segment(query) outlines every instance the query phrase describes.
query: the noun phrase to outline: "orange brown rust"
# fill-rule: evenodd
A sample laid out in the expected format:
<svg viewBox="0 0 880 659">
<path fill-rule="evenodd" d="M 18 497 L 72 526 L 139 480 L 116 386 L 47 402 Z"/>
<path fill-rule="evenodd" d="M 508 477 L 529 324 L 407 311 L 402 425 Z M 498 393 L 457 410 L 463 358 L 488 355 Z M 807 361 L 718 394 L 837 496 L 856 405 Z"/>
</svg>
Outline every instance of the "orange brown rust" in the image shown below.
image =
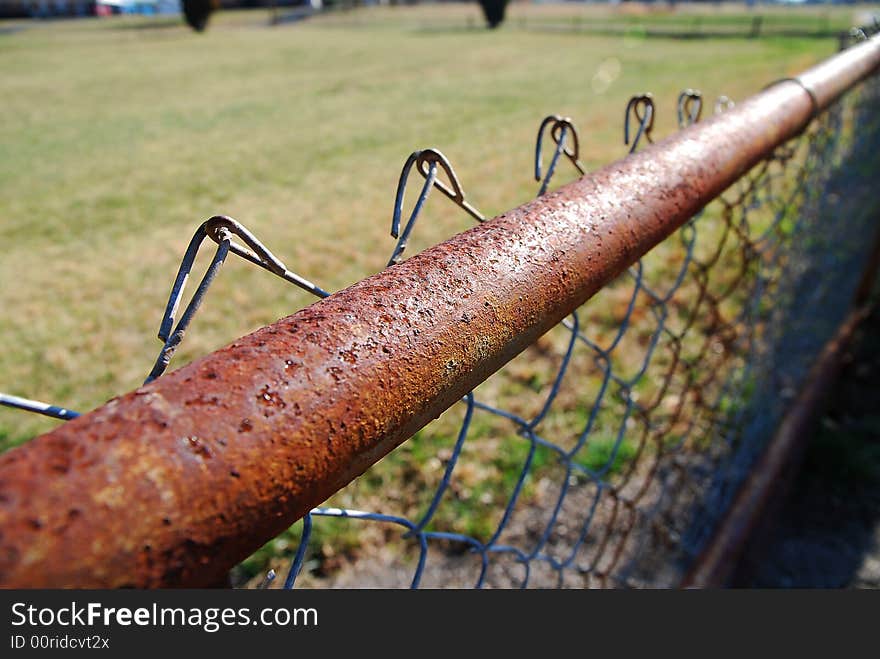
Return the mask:
<svg viewBox="0 0 880 659">
<path fill-rule="evenodd" d="M 637 154 L 472 229 L 311 306 L 0 456 L 0 587 L 147 587 L 202 586 L 216 584 L 228 569 L 363 472 L 541 336 L 688 219 L 776 147 L 801 131 L 814 111 L 809 94 L 797 82 L 782 82 L 723 114 L 693 126 Z M 880 41 L 874 39 L 843 55 L 859 75 L 848 75 L 832 63 L 818 66 L 812 76 L 824 105 L 880 63 Z M 820 73 L 827 69 L 837 77 L 826 82 Z"/>
</svg>

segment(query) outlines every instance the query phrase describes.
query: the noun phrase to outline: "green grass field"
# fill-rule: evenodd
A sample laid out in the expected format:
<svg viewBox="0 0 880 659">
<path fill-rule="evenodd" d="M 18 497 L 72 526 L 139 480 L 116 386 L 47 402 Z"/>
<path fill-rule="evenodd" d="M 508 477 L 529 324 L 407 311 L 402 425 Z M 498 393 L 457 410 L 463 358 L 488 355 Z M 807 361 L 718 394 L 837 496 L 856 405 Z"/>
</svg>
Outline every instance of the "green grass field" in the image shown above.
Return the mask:
<svg viewBox="0 0 880 659">
<path fill-rule="evenodd" d="M 622 112 L 630 95 L 650 90 L 658 103 L 655 139 L 676 130 L 675 100 L 686 86 L 703 90 L 710 107 L 719 94 L 742 100 L 774 80 L 796 74 L 837 50 L 834 37 L 671 39 L 648 37 L 648 28 L 705 17 L 727 25 L 746 24 L 749 15 L 740 10 L 658 12 L 590 7 L 513 5 L 501 30 L 484 31 L 476 4 L 346 11 L 270 28 L 267 11 L 216 14 L 206 34 L 195 34 L 175 19 L 123 18 L 51 23 L 17 23 L 25 29 L 0 33 L 4 119 L 0 126 L 0 234 L 5 248 L 0 263 L 0 339 L 0 390 L 85 411 L 141 384 L 161 347 L 155 336 L 176 268 L 193 231 L 209 216 L 226 213 L 244 223 L 291 269 L 329 290 L 337 290 L 383 268 L 394 245 L 388 229 L 399 170 L 410 151 L 434 145 L 450 158 L 472 203 L 489 217 L 532 198 L 538 189 L 531 177 L 535 132 L 544 115 L 570 115 L 580 130 L 581 159 L 591 170 L 624 156 Z M 311 302 L 307 294 L 231 256 L 171 365 L 172 369 Z M 475 421 L 465 451 L 478 451 L 468 468 L 459 469 L 449 528 L 478 537 L 490 533 L 499 504 L 527 451 L 524 443 L 496 451 L 507 428 L 493 427 L 494 421 Z M 411 517 L 435 488 L 441 462 L 452 446 L 462 412 L 458 407 L 442 416 L 431 436 L 416 437 L 361 480 L 357 493 L 399 503 Z M 435 193 L 409 245 L 408 256 L 469 226 L 470 218 Z M 487 397 L 518 401 L 546 389 L 558 364 L 539 367 L 515 361 L 506 377 L 483 386 Z M 0 407 L 0 449 L 19 444 L 59 422 Z M 590 464 L 630 458 L 633 446 L 611 454 L 620 410 L 609 409 L 583 459 Z M 842 28 L 859 21 L 851 9 L 774 13 L 777 24 Z M 583 426 L 587 409 L 576 401 L 582 392 L 561 395 L 556 431 Z M 277 554 L 289 554 L 296 545 L 284 535 L 250 560 L 247 574 L 259 574 Z M 542 28 L 586 23 L 643 26 L 614 36 Z M 607 291 L 607 331 L 612 333 L 629 295 L 624 287 Z M 355 532 L 338 531 L 336 552 L 361 541 Z M 335 505 L 365 506 L 353 493 L 342 493 Z M 575 173 L 562 162 L 554 185 L 573 179 Z M 536 470 L 553 460 L 540 449 L 533 458 Z M 413 477 L 411 464 L 426 464 L 423 474 Z M 327 532 L 317 530 L 313 541 L 319 548 Z M 490 512 L 463 504 L 478 499 Z"/>
<path fill-rule="evenodd" d="M 211 214 L 231 214 L 255 232 L 290 268 L 334 291 L 382 268 L 394 243 L 388 233 L 396 180 L 403 161 L 412 150 L 436 145 L 451 159 L 472 202 L 490 216 L 527 200 L 537 189 L 530 176 L 534 134 L 540 120 L 549 113 L 569 114 L 580 128 L 584 162 L 592 169 L 624 155 L 621 113 L 630 94 L 651 90 L 660 104 L 655 135 L 674 130 L 676 94 L 684 87 L 700 87 L 710 100 L 722 93 L 739 100 L 775 79 L 793 74 L 835 51 L 832 39 L 683 40 L 556 34 L 517 28 L 519 19 L 556 19 L 566 7 L 512 6 L 505 27 L 493 32 L 465 27 L 480 22 L 477 5 L 351 11 L 270 28 L 264 11 L 216 14 L 207 33 L 195 34 L 174 20 L 124 18 L 23 25 L 26 29 L 1 35 L 3 119 L 0 128 L 0 232 L 5 247 L 0 265 L 0 339 L 0 390 L 86 410 L 141 383 L 160 346 L 155 334 L 176 267 L 193 230 Z M 230 259 L 171 366 L 178 366 L 311 302 L 307 295 L 247 264 Z M 439 197 L 432 199 L 410 247 L 410 254 L 468 226 L 469 219 Z M 0 408 L 0 443 L 12 446 L 54 425 L 54 421 Z M 846 24 L 852 12 L 834 11 L 834 20 Z M 458 22 L 460 28 L 430 28 Z M 562 169 L 558 181 L 573 175 Z"/>
</svg>

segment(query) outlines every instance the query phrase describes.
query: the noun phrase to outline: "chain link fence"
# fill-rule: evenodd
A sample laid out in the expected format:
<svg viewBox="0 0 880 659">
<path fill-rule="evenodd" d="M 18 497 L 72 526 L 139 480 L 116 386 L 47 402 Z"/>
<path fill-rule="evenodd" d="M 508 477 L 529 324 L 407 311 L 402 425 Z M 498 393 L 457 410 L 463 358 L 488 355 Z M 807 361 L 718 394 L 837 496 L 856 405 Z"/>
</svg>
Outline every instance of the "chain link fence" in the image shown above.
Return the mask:
<svg viewBox="0 0 880 659">
<path fill-rule="evenodd" d="M 429 426 L 374 469 L 380 492 L 393 491 L 376 513 L 340 506 L 318 508 L 280 546 L 299 547 L 284 582 L 289 587 L 305 566 L 305 585 L 400 587 L 547 587 L 674 586 L 703 546 L 798 391 L 814 359 L 848 311 L 877 225 L 878 206 L 870 187 L 880 162 L 880 87 L 875 79 L 817 118 L 804 135 L 778 149 L 685 226 L 459 404 L 433 427 Z M 341 526 L 382 526 L 356 542 L 340 561 L 331 542 Z M 334 499 L 356 505 L 363 489 L 357 482 Z M 347 566 L 337 574 L 324 574 L 326 562 Z M 317 526 L 330 527 L 309 545 Z M 419 455 L 431 456 L 424 462 L 406 464 Z M 565 145 L 564 128 L 558 129 L 559 145 Z"/>
<path fill-rule="evenodd" d="M 240 587 L 651 587 L 675 585 L 709 538 L 747 472 L 779 424 L 817 354 L 849 310 L 880 214 L 873 188 L 880 165 L 880 83 L 876 75 L 815 118 L 803 135 L 776 149 L 684 225 L 562 322 L 400 447 L 233 570 L 230 584 Z M 229 251 L 322 298 L 331 294 L 286 268 L 251 232 L 230 217 L 214 217 L 197 229 L 174 282 L 159 333 L 162 349 L 146 381 L 161 377 Z M 421 214 L 430 212 L 429 194 L 436 189 L 478 223 L 487 219 L 469 202 L 450 162 L 436 148 L 413 152 L 403 167 L 394 206 L 392 234 L 397 239 L 388 267 L 403 261 L 407 242 Z M 570 118 L 550 114 L 540 125 L 534 149 L 538 197 L 558 183 L 564 167 L 583 174 L 576 127 Z M 656 99 L 645 93 L 632 98 L 625 111 L 624 140 L 632 154 L 651 141 Z M 178 312 L 195 257 L 206 237 L 218 244 L 215 257 L 178 320 Z M 677 100 L 681 128 L 700 121 L 704 102 L 701 92 L 686 89 Z M 78 415 L 64 408 L 1 394 L 0 403 L 68 420 Z M 425 181 L 404 225 L 406 184 L 414 169 Z M 714 105 L 715 114 L 730 110 L 734 102 L 722 96 Z M 853 32 L 849 38 L 856 43 L 866 34 Z"/>
</svg>

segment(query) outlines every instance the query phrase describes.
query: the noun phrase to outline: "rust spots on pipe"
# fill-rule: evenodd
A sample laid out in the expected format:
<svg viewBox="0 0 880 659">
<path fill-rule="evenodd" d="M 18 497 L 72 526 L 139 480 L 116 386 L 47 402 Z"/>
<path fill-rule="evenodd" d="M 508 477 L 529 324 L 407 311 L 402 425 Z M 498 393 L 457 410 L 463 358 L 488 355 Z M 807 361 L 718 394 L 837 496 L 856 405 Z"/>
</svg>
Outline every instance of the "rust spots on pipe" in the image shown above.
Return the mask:
<svg viewBox="0 0 880 659">
<path fill-rule="evenodd" d="M 802 130 L 813 112 L 813 101 L 801 85 L 785 81 L 716 117 L 442 243 L 72 421 L 0 457 L 0 587 L 157 587 L 213 585 L 234 564 L 344 486 L 506 363 L 677 228 L 777 146 Z M 822 86 L 823 100 L 848 88 Z M 880 58 L 876 42 L 871 51 L 875 67 Z"/>
</svg>

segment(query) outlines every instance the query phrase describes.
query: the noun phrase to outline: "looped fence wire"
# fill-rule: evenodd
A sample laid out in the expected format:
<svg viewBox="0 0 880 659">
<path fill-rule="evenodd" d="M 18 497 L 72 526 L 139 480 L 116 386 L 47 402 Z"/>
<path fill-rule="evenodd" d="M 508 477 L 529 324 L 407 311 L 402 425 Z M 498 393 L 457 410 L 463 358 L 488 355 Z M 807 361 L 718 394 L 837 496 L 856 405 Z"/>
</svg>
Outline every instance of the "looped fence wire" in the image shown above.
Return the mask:
<svg viewBox="0 0 880 659">
<path fill-rule="evenodd" d="M 480 223 L 485 221 L 485 216 L 466 200 L 462 187 L 457 176 L 448 159 L 439 150 L 432 148 L 413 152 L 406 161 L 401 172 L 395 197 L 395 202 L 392 219 L 391 236 L 398 239 L 387 266 L 400 262 L 415 224 L 432 188 L 436 188 Z M 413 166 L 426 180 L 411 214 L 402 232 L 400 230 L 403 202 L 409 176 Z M 441 168 L 450 182 L 451 188 L 438 179 L 438 173 Z"/>
<path fill-rule="evenodd" d="M 634 153 L 637 149 L 643 136 L 649 143 L 653 142 L 651 133 L 653 129 L 655 109 L 653 97 L 649 92 L 631 97 L 626 107 L 624 122 L 624 144 L 630 146 L 629 153 Z M 633 115 L 638 123 L 638 129 L 630 142 L 630 120 Z"/>
<path fill-rule="evenodd" d="M 716 100 L 714 107 L 714 113 L 719 114 L 732 109 L 735 107 L 735 102 L 730 98 L 726 95 L 720 95 Z"/>
<path fill-rule="evenodd" d="M 535 155 L 535 180 L 541 184 L 538 196 L 544 195 L 554 174 L 560 156 L 564 154 L 581 174 L 586 174 L 586 169 L 579 159 L 580 150 L 578 132 L 571 119 L 557 115 L 550 115 L 543 120 L 539 127 L 536 140 Z M 545 175 L 542 179 L 542 151 L 543 137 L 548 128 L 551 136 L 556 146 Z M 566 143 L 570 135 L 572 144 L 570 149 Z"/>
<path fill-rule="evenodd" d="M 700 91 L 688 88 L 681 92 L 678 99 L 677 108 L 677 114 L 678 124 L 680 128 L 684 128 L 698 122 L 702 113 L 703 99 Z"/>
<path fill-rule="evenodd" d="M 163 343 L 162 349 L 145 383 L 150 382 L 163 374 L 167 368 L 174 353 L 180 344 L 195 314 L 201 305 L 207 292 L 217 275 L 229 252 L 274 274 L 321 299 L 331 294 L 291 271 L 245 227 L 235 220 L 226 216 L 214 216 L 203 223 L 195 232 L 186 250 L 173 285 L 160 326 L 158 337 Z M 195 292 L 176 325 L 175 320 L 185 287 L 201 245 L 207 236 L 219 246 Z M 235 241 L 234 237 L 240 238 L 244 244 Z"/>
<path fill-rule="evenodd" d="M 869 34 L 875 34 L 877 31 L 877 24 L 878 20 L 876 16 L 872 16 L 872 24 L 859 27 L 854 27 L 840 34 L 838 41 L 839 51 L 843 51 L 860 42 L 867 40 Z"/>
</svg>

